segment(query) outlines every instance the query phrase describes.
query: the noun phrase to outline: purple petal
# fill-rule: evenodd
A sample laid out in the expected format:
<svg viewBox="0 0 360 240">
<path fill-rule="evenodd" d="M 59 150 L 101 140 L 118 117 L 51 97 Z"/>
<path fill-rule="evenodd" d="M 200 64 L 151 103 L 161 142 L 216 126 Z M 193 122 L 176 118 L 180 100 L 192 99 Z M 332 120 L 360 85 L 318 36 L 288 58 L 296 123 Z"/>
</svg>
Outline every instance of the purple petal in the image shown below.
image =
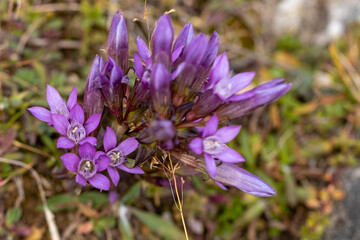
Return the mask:
<svg viewBox="0 0 360 240">
<path fill-rule="evenodd" d="M 91 160 L 94 156 L 96 152 L 95 147 L 89 143 L 84 143 L 84 144 L 80 146 L 78 151 L 81 158 L 91 158 Z"/>
<path fill-rule="evenodd" d="M 57 148 L 68 149 L 70 149 L 74 147 L 75 145 L 75 143 L 71 140 L 66 137 L 60 137 L 57 141 Z"/>
<path fill-rule="evenodd" d="M 224 190 L 228 190 L 226 186 L 225 186 L 219 182 L 215 181 L 215 182 L 218 186 Z"/>
<path fill-rule="evenodd" d="M 117 141 L 115 132 L 109 127 L 106 127 L 106 129 L 103 140 L 103 144 L 104 146 L 105 152 L 107 152 L 115 148 L 116 146 Z"/>
<path fill-rule="evenodd" d="M 113 167 L 108 167 L 108 173 L 110 177 L 111 180 L 115 186 L 117 186 L 120 179 L 120 176 L 117 169 Z"/>
<path fill-rule="evenodd" d="M 107 46 L 107 55 L 115 60 L 118 65 L 124 70 L 127 71 L 128 67 L 128 34 L 125 19 L 123 15 L 122 15 L 120 11 L 118 11 L 114 16 L 111 25 L 108 37 Z"/>
<path fill-rule="evenodd" d="M 139 54 L 145 63 L 148 59 L 149 59 L 151 55 L 146 43 L 138 36 L 137 39 L 137 46 L 139 53 Z"/>
<path fill-rule="evenodd" d="M 173 27 L 171 21 L 171 20 L 168 14 L 164 14 L 164 15 L 160 17 L 156 25 L 152 38 L 152 53 L 153 59 L 155 55 L 155 57 L 162 52 L 163 52 L 170 55 L 173 40 L 174 34 Z"/>
<path fill-rule="evenodd" d="M 206 52 L 202 60 L 202 61 L 201 65 L 206 69 L 210 67 L 216 57 L 218 51 L 219 43 L 219 35 L 214 31 L 210 38 Z"/>
<path fill-rule="evenodd" d="M 211 118 L 206 124 L 203 131 L 202 138 L 206 138 L 206 137 L 214 135 L 216 133 L 219 121 L 218 122 L 218 118 L 216 114 L 214 114 Z"/>
<path fill-rule="evenodd" d="M 67 170 L 71 171 L 72 172 L 77 172 L 78 167 L 80 159 L 79 158 L 76 154 L 72 153 L 67 153 L 63 155 L 60 158 L 63 162 Z"/>
<path fill-rule="evenodd" d="M 96 163 L 98 166 L 98 172 L 102 171 L 108 168 L 110 163 L 110 158 L 108 156 L 104 154 L 97 158 Z"/>
<path fill-rule="evenodd" d="M 180 63 L 177 67 L 171 74 L 171 80 L 173 80 L 179 76 L 180 74 L 185 68 L 187 64 L 185 62 L 181 62 L 183 63 Z"/>
<path fill-rule="evenodd" d="M 205 35 L 200 33 L 200 34 L 195 37 L 184 50 L 184 53 L 185 61 L 195 66 L 198 66 L 202 60 L 203 57 L 206 52 L 208 44 L 208 37 Z"/>
<path fill-rule="evenodd" d="M 84 112 L 82 108 L 79 104 L 77 104 L 71 109 L 69 117 L 72 123 L 73 122 L 75 121 L 81 124 L 82 126 L 84 122 Z"/>
<path fill-rule="evenodd" d="M 227 77 L 222 79 L 215 85 L 214 92 L 224 101 L 238 92 L 250 84 L 256 74 L 253 72 L 244 72 L 246 73 L 242 73 L 238 74 L 231 78 L 227 78 Z"/>
<path fill-rule="evenodd" d="M 222 143 L 227 143 L 234 139 L 239 133 L 241 129 L 241 126 L 226 126 L 221 128 L 215 133 L 215 137 L 216 135 Z"/>
<path fill-rule="evenodd" d="M 45 122 L 51 123 L 52 119 L 51 116 L 51 112 L 48 110 L 42 107 L 36 107 L 38 106 L 34 107 L 28 108 L 28 112 L 29 111 L 38 119 Z"/>
<path fill-rule="evenodd" d="M 89 117 L 85 123 L 85 127 L 84 125 L 87 134 L 89 134 L 95 130 L 98 126 L 100 122 L 101 116 L 101 115 L 99 112 L 98 114 L 94 114 Z"/>
<path fill-rule="evenodd" d="M 124 165 L 120 165 L 119 167 L 118 165 L 118 168 L 126 172 L 134 174 L 144 174 L 144 171 L 138 166 L 136 166 L 132 168 L 128 168 Z"/>
<path fill-rule="evenodd" d="M 272 196 L 276 194 L 273 188 L 256 176 L 237 166 L 233 164 L 223 163 L 217 167 L 217 174 L 214 180 L 226 185 L 235 187 L 243 191 L 258 197 L 267 197 Z"/>
<path fill-rule="evenodd" d="M 124 151 L 124 154 L 127 155 L 131 153 L 136 150 L 138 146 L 138 141 L 134 138 L 136 137 L 133 137 L 129 138 L 120 143 L 117 148 L 118 148 Z"/>
<path fill-rule="evenodd" d="M 226 147 L 221 153 L 214 155 L 213 156 L 224 162 L 232 163 L 243 162 L 246 160 L 236 151 L 228 147 Z"/>
<path fill-rule="evenodd" d="M 142 78 L 143 74 L 143 65 L 141 60 L 138 54 L 134 53 L 134 68 L 137 75 L 140 79 Z"/>
<path fill-rule="evenodd" d="M 215 85 L 218 82 L 229 75 L 229 63 L 228 58 L 226 53 L 220 54 L 222 55 L 217 56 L 214 62 L 213 67 L 210 72 L 209 75 L 209 76 L 211 83 Z"/>
<path fill-rule="evenodd" d="M 185 25 L 184 25 L 183 29 L 182 29 L 177 37 L 173 47 L 173 49 L 178 49 L 181 45 L 185 46 L 187 45 L 193 40 L 194 36 L 193 27 L 191 23 L 190 22 Z"/>
<path fill-rule="evenodd" d="M 190 142 L 189 146 L 193 152 L 194 152 L 199 155 L 202 154 L 203 150 L 203 142 L 201 138 L 195 138 Z"/>
<path fill-rule="evenodd" d="M 83 186 L 86 186 L 86 179 L 82 176 L 80 174 L 76 174 L 76 182 Z"/>
<path fill-rule="evenodd" d="M 96 145 L 97 141 L 98 140 L 94 137 L 87 137 L 85 138 L 78 143 L 81 145 L 83 145 L 85 143 L 89 143 L 94 146 Z"/>
<path fill-rule="evenodd" d="M 66 136 L 67 132 L 67 130 L 69 123 L 67 119 L 63 116 L 59 114 L 52 114 L 52 124 L 53 124 L 55 129 L 61 134 L 65 136 Z"/>
<path fill-rule="evenodd" d="M 64 101 L 61 97 L 57 90 L 53 87 L 49 85 L 47 85 L 46 96 L 50 109 L 52 113 L 58 113 L 64 115 L 65 118 L 68 118 L 68 114 L 69 112 L 66 106 Z"/>
<path fill-rule="evenodd" d="M 97 173 L 97 174 L 92 177 L 93 178 L 88 179 L 89 182 L 92 186 L 101 190 L 109 190 L 110 186 L 110 182 L 108 178 L 103 175 L 104 174 Z"/>
<path fill-rule="evenodd" d="M 227 99 L 227 101 L 240 101 L 245 100 L 251 98 L 255 96 L 255 93 L 248 91 L 250 92 L 246 92 L 239 94 L 233 95 L 233 96 Z"/>
<path fill-rule="evenodd" d="M 75 105 L 77 101 L 77 90 L 75 86 L 74 86 L 69 96 L 67 103 L 67 107 L 70 112 L 71 110 Z"/>
<path fill-rule="evenodd" d="M 177 49 L 172 52 L 171 58 L 172 62 L 175 62 L 182 52 L 182 51 L 184 47 L 184 45 L 181 45 L 181 46 L 177 48 Z"/>
<path fill-rule="evenodd" d="M 214 178 L 216 175 L 217 171 L 216 167 L 216 163 L 212 156 L 208 155 L 209 154 L 204 154 L 205 161 L 207 168 L 208 171 L 211 177 Z"/>
</svg>

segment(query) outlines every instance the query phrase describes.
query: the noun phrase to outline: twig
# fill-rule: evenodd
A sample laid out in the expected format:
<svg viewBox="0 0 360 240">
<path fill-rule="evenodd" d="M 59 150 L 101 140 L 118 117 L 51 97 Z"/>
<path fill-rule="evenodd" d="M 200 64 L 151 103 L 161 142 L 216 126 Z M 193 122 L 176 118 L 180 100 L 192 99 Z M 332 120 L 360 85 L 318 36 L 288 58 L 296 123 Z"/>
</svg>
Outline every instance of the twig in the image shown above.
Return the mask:
<svg viewBox="0 0 360 240">
<path fill-rule="evenodd" d="M 43 156 L 46 157 L 50 158 L 52 155 L 48 153 L 42 151 L 38 149 L 33 147 L 20 142 L 16 140 L 14 140 L 13 143 L 13 145 L 27 150 Z"/>
<path fill-rule="evenodd" d="M 0 157 L 0 162 L 2 162 L 18 166 L 20 166 L 29 170 L 33 176 L 37 184 L 41 199 L 45 214 L 46 221 L 49 228 L 50 235 L 52 240 L 60 240 L 60 236 L 55 222 L 53 213 L 49 209 L 47 204 L 45 192 L 42 185 L 40 176 L 39 175 L 33 168 L 22 162 L 21 161 L 4 158 Z"/>
<path fill-rule="evenodd" d="M 177 206 L 180 213 L 184 230 L 185 234 L 185 236 L 186 240 L 190 239 L 188 237 L 188 235 L 186 225 L 183 212 L 182 204 L 183 200 L 180 198 L 177 186 L 177 183 L 175 175 L 175 169 L 172 162 L 170 155 L 169 156 L 169 160 L 171 168 L 172 175 L 174 183 L 174 186 L 177 198 L 178 203 Z M 171 184 L 170 182 L 170 186 L 171 188 Z"/>
<path fill-rule="evenodd" d="M 30 38 L 32 33 L 37 29 L 44 20 L 43 18 L 38 18 L 30 24 L 26 31 L 21 37 L 19 41 L 19 43 L 17 47 L 16 52 L 19 54 L 23 51 L 26 44 Z"/>
</svg>

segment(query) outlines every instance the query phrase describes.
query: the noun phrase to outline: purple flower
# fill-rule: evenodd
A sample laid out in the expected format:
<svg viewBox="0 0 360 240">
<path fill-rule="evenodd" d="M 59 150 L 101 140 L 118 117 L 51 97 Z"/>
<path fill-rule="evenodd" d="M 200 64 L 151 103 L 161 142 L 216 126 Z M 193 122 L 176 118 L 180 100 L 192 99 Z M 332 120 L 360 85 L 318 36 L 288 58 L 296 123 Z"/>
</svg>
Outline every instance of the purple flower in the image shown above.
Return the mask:
<svg viewBox="0 0 360 240">
<path fill-rule="evenodd" d="M 221 121 L 237 119 L 243 116 L 252 112 L 257 108 L 270 103 L 276 100 L 282 96 L 289 91 L 292 85 L 289 83 L 285 83 L 283 79 L 275 79 L 262 84 L 247 92 L 241 94 L 235 95 L 228 99 L 229 103 L 221 106 L 215 111 Z"/>
<path fill-rule="evenodd" d="M 86 187 L 87 180 L 92 186 L 101 190 L 109 190 L 110 184 L 109 179 L 102 174 L 98 173 L 104 170 L 109 166 L 110 160 L 103 152 L 95 150 L 94 146 L 88 143 L 86 143 L 79 147 L 79 153 L 80 157 L 73 153 L 67 153 L 61 156 L 61 160 L 62 160 L 67 170 L 72 172 L 76 172 L 76 182 Z"/>
<path fill-rule="evenodd" d="M 47 85 L 46 97 L 50 108 L 50 111 L 42 107 L 32 107 L 27 109 L 37 118 L 42 121 L 46 122 L 50 125 L 52 125 L 52 114 L 58 114 L 62 115 L 65 119 L 69 119 L 69 114 L 70 110 L 74 107 L 77 101 L 77 92 L 76 87 L 73 88 L 70 94 L 66 105 L 65 102 L 55 88 L 49 85 Z"/>
<path fill-rule="evenodd" d="M 133 168 L 128 168 L 123 164 L 127 162 L 126 156 L 136 150 L 138 146 L 138 141 L 133 137 L 127 139 L 122 142 L 117 146 L 117 141 L 115 132 L 109 127 L 107 127 L 105 133 L 103 141 L 104 148 L 106 153 L 106 155 L 110 157 L 110 163 L 107 169 L 110 177 L 116 187 L 120 179 L 120 176 L 117 169 L 118 168 L 124 171 L 135 174 L 143 174 L 144 172 L 140 167 L 136 166 Z"/>
<path fill-rule="evenodd" d="M 83 107 L 85 114 L 87 117 L 95 113 L 102 113 L 104 106 L 104 102 L 101 91 L 101 88 L 100 73 L 104 65 L 104 62 L 102 58 L 97 55 L 96 55 L 87 79 L 85 89 L 83 103 Z"/>
<path fill-rule="evenodd" d="M 169 14 L 165 14 L 161 17 L 160 17 L 158 21 L 152 37 L 152 63 L 160 63 L 164 64 L 167 69 L 169 69 L 171 62 L 171 51 L 174 34 L 173 28 Z"/>
<path fill-rule="evenodd" d="M 217 175 L 213 178 L 221 188 L 226 189 L 222 184 L 234 187 L 245 192 L 255 196 L 262 197 L 268 197 L 272 196 L 276 194 L 275 190 L 261 179 L 245 170 L 233 164 L 225 163 L 221 163 L 217 168 Z"/>
<path fill-rule="evenodd" d="M 217 159 L 223 162 L 234 163 L 241 162 L 245 161 L 243 157 L 236 151 L 226 146 L 226 144 L 235 138 L 238 134 L 242 126 L 226 126 L 218 130 L 217 131 L 218 123 L 218 118 L 215 114 L 209 121 L 208 121 L 203 130 L 200 137 L 195 138 L 191 141 L 189 145 L 192 150 L 198 155 L 203 154 L 205 159 L 206 165 L 209 173 L 211 177 L 215 177 L 217 172 L 216 167 L 216 159 Z"/>
<path fill-rule="evenodd" d="M 111 113 L 117 117 L 120 117 L 122 114 L 123 94 L 123 90 L 122 83 L 124 79 L 127 75 L 124 76 L 122 70 L 115 62 L 110 56 L 108 61 L 106 61 L 103 69 L 100 75 L 102 90 L 105 100 L 105 101 L 110 109 Z"/>
<path fill-rule="evenodd" d="M 125 19 L 124 18 L 120 11 L 118 11 L 113 17 L 108 37 L 107 46 L 107 52 L 108 56 L 114 59 L 116 63 L 120 66 L 123 71 L 127 72 L 128 68 L 128 36 Z"/>
<path fill-rule="evenodd" d="M 63 116 L 59 114 L 52 114 L 52 121 L 55 128 L 59 133 L 64 135 L 57 140 L 57 148 L 69 149 L 73 147 L 77 144 L 81 145 L 85 143 L 89 143 L 95 146 L 97 139 L 94 137 L 90 137 L 88 136 L 91 132 L 95 130 L 99 124 L 101 118 L 101 114 L 92 114 L 84 124 L 84 111 L 80 105 L 76 104 L 71 110 L 69 116 L 70 122 Z"/>
</svg>

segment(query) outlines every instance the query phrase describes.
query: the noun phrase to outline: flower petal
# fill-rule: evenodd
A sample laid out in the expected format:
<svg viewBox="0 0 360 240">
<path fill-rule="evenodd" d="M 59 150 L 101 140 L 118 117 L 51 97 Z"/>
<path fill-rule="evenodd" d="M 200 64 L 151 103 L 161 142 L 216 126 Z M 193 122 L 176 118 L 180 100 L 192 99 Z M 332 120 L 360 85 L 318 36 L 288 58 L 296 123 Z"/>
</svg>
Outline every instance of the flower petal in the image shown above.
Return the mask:
<svg viewBox="0 0 360 240">
<path fill-rule="evenodd" d="M 175 62 L 182 52 L 182 51 L 184 47 L 184 45 L 180 45 L 179 47 L 172 52 L 171 58 L 172 62 Z"/>
<path fill-rule="evenodd" d="M 215 182 L 218 186 L 224 190 L 228 190 L 226 186 L 225 186 L 219 182 L 215 181 Z"/>
<path fill-rule="evenodd" d="M 215 134 L 217 130 L 218 124 L 219 123 L 218 118 L 216 114 L 214 114 L 211 118 L 206 124 L 204 128 L 202 138 L 206 138 L 207 137 Z"/>
<path fill-rule="evenodd" d="M 85 143 L 89 143 L 94 146 L 96 145 L 97 141 L 98 140 L 94 137 L 87 137 L 85 138 L 78 143 L 81 145 L 83 145 Z"/>
<path fill-rule="evenodd" d="M 84 112 L 82 108 L 79 104 L 77 104 L 71 109 L 69 117 L 72 123 L 73 122 L 75 121 L 81 124 L 82 126 L 84 122 Z"/>
<path fill-rule="evenodd" d="M 207 169 L 211 177 L 215 177 L 216 175 L 217 170 L 216 169 L 216 163 L 212 156 L 208 155 L 209 154 L 204 154 L 206 166 L 207 166 Z"/>
<path fill-rule="evenodd" d="M 209 75 L 210 80 L 211 84 L 215 84 L 214 85 L 222 79 L 228 76 L 229 72 L 229 62 L 226 53 L 220 54 L 222 55 L 217 56 L 214 62 L 213 67 L 210 72 Z"/>
<path fill-rule="evenodd" d="M 51 112 L 45 108 L 36 106 L 37 107 L 34 107 L 28 108 L 28 112 L 29 111 L 38 119 L 45 122 L 51 123 L 52 119 L 51 116 Z"/>
<path fill-rule="evenodd" d="M 80 174 L 76 174 L 76 182 L 83 186 L 86 186 L 86 179 L 82 176 Z"/>
<path fill-rule="evenodd" d="M 110 158 L 104 154 L 105 155 L 101 155 L 98 159 L 97 157 L 96 163 L 98 166 L 98 172 L 102 171 L 108 168 L 110 163 Z"/>
<path fill-rule="evenodd" d="M 115 132 L 109 127 L 106 127 L 106 129 L 103 140 L 103 144 L 104 146 L 105 152 L 107 152 L 115 148 L 116 146 L 117 141 Z"/>
<path fill-rule="evenodd" d="M 178 49 L 181 45 L 185 46 L 189 44 L 193 39 L 194 37 L 194 33 L 192 24 L 190 22 L 185 25 L 184 25 L 183 29 L 182 29 L 177 37 L 173 47 L 173 49 Z"/>
<path fill-rule="evenodd" d="M 138 36 L 137 39 L 137 46 L 139 53 L 139 54 L 145 63 L 148 59 L 149 59 L 151 55 L 146 43 L 141 39 L 142 38 Z"/>
<path fill-rule="evenodd" d="M 214 180 L 226 185 L 232 186 L 252 195 L 260 197 L 267 197 L 275 195 L 276 193 L 274 189 L 258 177 L 233 164 L 223 163 L 217 167 L 217 174 Z"/>
<path fill-rule="evenodd" d="M 189 146 L 193 152 L 194 152 L 199 155 L 202 154 L 203 150 L 203 142 L 201 138 L 195 138 L 190 142 Z"/>
<path fill-rule="evenodd" d="M 239 133 L 241 129 L 241 126 L 237 125 L 239 126 L 226 126 L 219 129 L 215 134 L 215 136 L 217 136 L 222 143 L 227 143 L 234 139 Z"/>
<path fill-rule="evenodd" d="M 221 153 L 213 155 L 215 157 L 224 162 L 232 163 L 243 162 L 246 160 L 236 151 L 228 147 L 225 147 L 223 151 Z"/>
<path fill-rule="evenodd" d="M 67 107 L 70 112 L 71 110 L 75 105 L 77 102 L 77 90 L 75 86 L 74 86 L 69 96 L 67 103 Z"/>
<path fill-rule="evenodd" d="M 89 143 L 84 143 L 84 144 L 80 146 L 78 151 L 81 158 L 90 158 L 92 159 L 96 152 L 95 148 L 94 147 L 94 146 Z"/>
<path fill-rule="evenodd" d="M 67 135 L 67 130 L 69 123 L 67 119 L 63 116 L 59 114 L 52 114 L 52 124 L 53 124 L 55 129 L 61 134 L 65 136 Z"/>
<path fill-rule="evenodd" d="M 92 177 L 93 178 L 88 179 L 89 182 L 92 186 L 101 190 L 109 190 L 110 186 L 110 182 L 108 178 L 102 174 L 98 173 L 97 174 Z"/>
<path fill-rule="evenodd" d="M 110 177 L 111 180 L 115 186 L 117 186 L 120 179 L 120 177 L 119 173 L 117 169 L 113 167 L 108 167 L 108 173 Z"/>
<path fill-rule="evenodd" d="M 62 114 L 65 118 L 69 118 L 68 117 L 69 112 L 66 106 L 64 101 L 58 92 L 55 88 L 49 85 L 47 85 L 46 96 L 50 109 L 52 113 L 57 113 Z"/>
<path fill-rule="evenodd" d="M 70 149 L 74 147 L 75 145 L 75 143 L 71 140 L 66 137 L 60 137 L 57 141 L 57 148 L 68 149 Z"/>
<path fill-rule="evenodd" d="M 118 168 L 126 172 L 134 174 L 144 174 L 144 171 L 138 166 L 136 166 L 132 168 L 128 168 L 124 165 L 119 165 Z"/>
<path fill-rule="evenodd" d="M 95 130 L 98 126 L 100 122 L 101 116 L 100 112 L 95 114 L 91 115 L 87 120 L 85 123 L 85 127 L 84 125 L 86 132 L 86 134 L 89 134 Z"/>
<path fill-rule="evenodd" d="M 134 53 L 134 68 L 137 75 L 140 79 L 142 78 L 143 74 L 143 65 L 141 60 L 138 54 Z"/>
<path fill-rule="evenodd" d="M 131 153 L 136 150 L 138 146 L 138 141 L 134 138 L 136 137 L 133 137 L 129 138 L 120 143 L 118 147 L 116 147 L 124 151 L 124 154 L 127 155 Z"/>
<path fill-rule="evenodd" d="M 72 172 L 77 172 L 78 167 L 80 159 L 79 158 L 76 154 L 72 153 L 67 153 L 63 155 L 60 158 L 63 162 L 67 170 L 71 171 Z"/>
</svg>

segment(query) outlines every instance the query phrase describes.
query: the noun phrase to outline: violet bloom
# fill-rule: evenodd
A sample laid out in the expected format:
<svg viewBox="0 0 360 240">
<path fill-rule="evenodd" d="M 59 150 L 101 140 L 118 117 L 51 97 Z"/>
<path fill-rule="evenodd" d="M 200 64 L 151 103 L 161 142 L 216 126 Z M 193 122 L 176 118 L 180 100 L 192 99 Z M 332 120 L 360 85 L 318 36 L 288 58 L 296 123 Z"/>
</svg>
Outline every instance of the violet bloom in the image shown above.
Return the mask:
<svg viewBox="0 0 360 240">
<path fill-rule="evenodd" d="M 192 150 L 198 155 L 203 154 L 205 159 L 206 165 L 209 173 L 211 177 L 215 177 L 217 172 L 216 167 L 216 159 L 217 159 L 223 162 L 234 163 L 241 162 L 245 161 L 243 157 L 236 151 L 226 146 L 226 144 L 235 138 L 238 134 L 242 126 L 226 126 L 218 130 L 217 131 L 218 123 L 218 117 L 214 114 L 211 119 L 207 123 L 204 128 L 202 132 L 201 137 L 198 137 L 192 140 L 189 145 Z"/>
<path fill-rule="evenodd" d="M 84 124 L 84 111 L 80 105 L 76 104 L 71 110 L 69 116 L 70 122 L 63 116 L 59 114 L 52 114 L 52 121 L 55 128 L 59 133 L 64 135 L 57 140 L 57 148 L 69 149 L 73 147 L 77 144 L 81 145 L 85 143 L 89 143 L 92 145 L 96 145 L 97 138 L 88 136 L 91 132 L 95 130 L 99 124 L 101 118 L 101 114 L 94 114 L 90 116 Z"/>
<path fill-rule="evenodd" d="M 223 184 L 237 188 L 245 192 L 255 196 L 262 197 L 269 197 L 275 195 L 276 193 L 274 189 L 258 177 L 239 167 L 233 164 L 225 163 L 221 163 L 217 168 L 217 175 L 213 178 L 216 182 L 221 188 L 226 189 L 226 188 Z"/>
<path fill-rule="evenodd" d="M 133 168 L 128 168 L 123 164 L 127 162 L 126 156 L 136 150 L 138 146 L 138 141 L 133 137 L 127 139 L 122 142 L 116 147 L 117 142 L 116 135 L 114 131 L 109 127 L 107 127 L 105 133 L 103 141 L 104 149 L 105 149 L 106 155 L 110 157 L 110 163 L 107 169 L 110 177 L 116 187 L 120 179 L 120 176 L 117 169 L 118 168 L 124 171 L 135 174 L 143 174 L 144 172 L 140 167 L 136 166 Z"/>
<path fill-rule="evenodd" d="M 108 56 L 114 59 L 116 63 L 120 66 L 122 70 L 126 73 L 128 69 L 128 34 L 125 19 L 121 12 L 118 10 L 114 17 L 113 17 L 108 37 L 107 46 L 107 52 Z"/>
<path fill-rule="evenodd" d="M 27 109 L 37 118 L 42 121 L 46 122 L 50 125 L 52 125 L 52 114 L 58 114 L 62 115 L 65 119 L 69 119 L 69 113 L 71 110 L 75 105 L 77 101 L 77 91 L 76 87 L 73 88 L 70 94 L 68 99 L 67 104 L 65 102 L 58 92 L 55 88 L 49 85 L 47 85 L 46 96 L 50 109 L 50 111 L 42 107 L 35 106 Z"/>
<path fill-rule="evenodd" d="M 80 157 L 73 153 L 67 153 L 61 156 L 61 160 L 62 160 L 67 170 L 72 172 L 76 172 L 76 182 L 86 187 L 87 180 L 92 186 L 101 190 L 109 190 L 110 184 L 109 179 L 99 172 L 103 171 L 109 166 L 110 160 L 108 156 L 106 156 L 104 152 L 94 150 L 96 149 L 90 143 L 86 143 L 79 147 L 79 153 Z"/>
</svg>

